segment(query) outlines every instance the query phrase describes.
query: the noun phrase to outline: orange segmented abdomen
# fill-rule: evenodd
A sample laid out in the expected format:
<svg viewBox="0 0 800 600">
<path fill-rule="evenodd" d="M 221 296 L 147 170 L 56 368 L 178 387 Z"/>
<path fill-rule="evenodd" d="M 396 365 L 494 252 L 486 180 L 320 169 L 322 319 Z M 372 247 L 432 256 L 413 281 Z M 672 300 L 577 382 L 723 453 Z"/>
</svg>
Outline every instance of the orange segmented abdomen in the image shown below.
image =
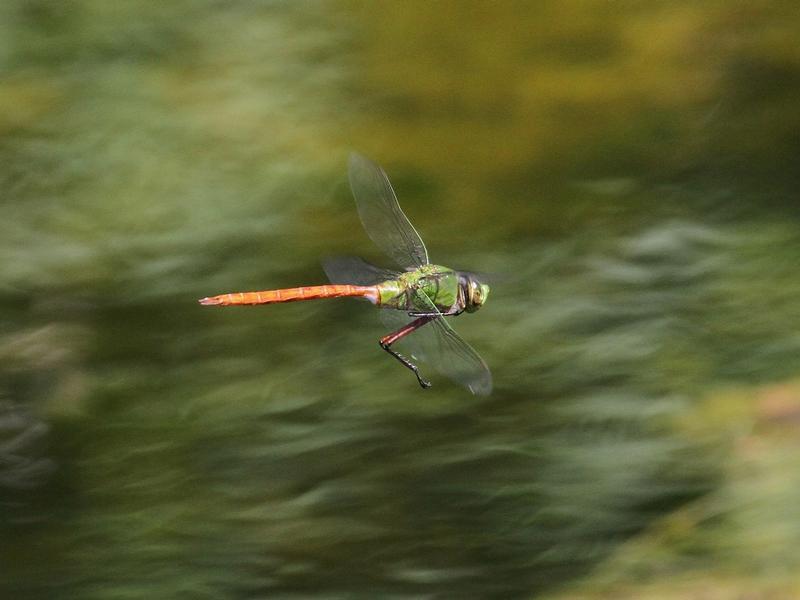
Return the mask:
<svg viewBox="0 0 800 600">
<path fill-rule="evenodd" d="M 203 305 L 255 305 L 340 297 L 364 297 L 377 304 L 379 298 L 379 293 L 376 286 L 362 286 L 333 284 L 329 285 L 302 287 L 252 292 L 245 292 L 224 294 L 205 298 L 198 300 Z"/>
</svg>

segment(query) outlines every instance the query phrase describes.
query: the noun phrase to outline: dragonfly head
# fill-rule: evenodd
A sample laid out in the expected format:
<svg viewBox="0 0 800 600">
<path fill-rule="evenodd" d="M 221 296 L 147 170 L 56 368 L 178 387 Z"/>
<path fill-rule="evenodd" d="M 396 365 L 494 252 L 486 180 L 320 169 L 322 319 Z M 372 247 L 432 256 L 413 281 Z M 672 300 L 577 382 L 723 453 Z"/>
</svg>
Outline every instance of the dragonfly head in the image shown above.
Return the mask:
<svg viewBox="0 0 800 600">
<path fill-rule="evenodd" d="M 475 312 L 484 304 L 490 292 L 490 288 L 488 284 L 480 282 L 474 275 L 471 274 L 466 276 L 467 290 L 466 296 L 467 300 L 465 310 L 468 312 Z"/>
</svg>

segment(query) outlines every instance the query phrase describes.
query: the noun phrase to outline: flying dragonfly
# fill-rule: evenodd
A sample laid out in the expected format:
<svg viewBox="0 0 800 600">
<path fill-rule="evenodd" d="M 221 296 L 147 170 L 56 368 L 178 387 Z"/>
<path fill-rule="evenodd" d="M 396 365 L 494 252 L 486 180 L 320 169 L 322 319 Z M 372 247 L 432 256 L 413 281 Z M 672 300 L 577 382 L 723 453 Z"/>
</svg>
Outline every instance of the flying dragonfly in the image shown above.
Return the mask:
<svg viewBox="0 0 800 600">
<path fill-rule="evenodd" d="M 228 293 L 199 299 L 201 305 L 258 305 L 326 298 L 353 297 L 364 298 L 380 309 L 384 322 L 395 330 L 379 340 L 380 346 L 414 374 L 422 388 L 429 388 L 431 383 L 423 377 L 416 361 L 425 362 L 444 375 L 478 395 L 489 395 L 492 387 L 491 373 L 485 362 L 472 347 L 453 330 L 447 319 L 465 312 L 475 312 L 485 303 L 490 291 L 489 285 L 479 275 L 429 263 L 427 250 L 419 234 L 401 209 L 386 173 L 377 165 L 361 155 L 351 154 L 349 161 L 349 181 L 361 221 L 369 236 L 403 271 L 380 268 L 355 257 L 341 257 L 324 260 L 323 267 L 331 284 L 251 292 Z M 402 340 L 413 350 L 409 356 L 400 353 L 392 346 Z"/>
</svg>

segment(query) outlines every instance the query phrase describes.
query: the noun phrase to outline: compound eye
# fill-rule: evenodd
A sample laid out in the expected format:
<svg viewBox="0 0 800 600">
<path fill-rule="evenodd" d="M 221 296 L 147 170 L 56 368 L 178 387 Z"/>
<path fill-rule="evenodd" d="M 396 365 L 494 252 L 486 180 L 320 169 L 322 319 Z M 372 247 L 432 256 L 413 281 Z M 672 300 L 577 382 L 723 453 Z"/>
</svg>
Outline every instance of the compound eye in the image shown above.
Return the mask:
<svg viewBox="0 0 800 600">
<path fill-rule="evenodd" d="M 471 295 L 474 301 L 480 301 L 481 293 L 480 287 L 475 280 L 471 280 L 470 283 Z"/>
</svg>

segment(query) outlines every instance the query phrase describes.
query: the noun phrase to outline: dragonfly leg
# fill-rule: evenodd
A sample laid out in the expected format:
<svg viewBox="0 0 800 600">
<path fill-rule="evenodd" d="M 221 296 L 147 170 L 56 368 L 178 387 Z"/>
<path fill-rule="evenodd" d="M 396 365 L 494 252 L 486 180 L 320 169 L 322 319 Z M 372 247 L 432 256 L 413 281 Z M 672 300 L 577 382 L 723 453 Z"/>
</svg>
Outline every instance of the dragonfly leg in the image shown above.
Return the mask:
<svg viewBox="0 0 800 600">
<path fill-rule="evenodd" d="M 420 374 L 418 367 L 407 358 L 391 348 L 392 344 L 413 332 L 435 318 L 426 314 L 413 321 L 396 331 L 381 338 L 379 343 L 382 348 L 415 374 L 421 387 L 426 388 L 430 387 L 431 383 L 423 378 Z"/>
</svg>

